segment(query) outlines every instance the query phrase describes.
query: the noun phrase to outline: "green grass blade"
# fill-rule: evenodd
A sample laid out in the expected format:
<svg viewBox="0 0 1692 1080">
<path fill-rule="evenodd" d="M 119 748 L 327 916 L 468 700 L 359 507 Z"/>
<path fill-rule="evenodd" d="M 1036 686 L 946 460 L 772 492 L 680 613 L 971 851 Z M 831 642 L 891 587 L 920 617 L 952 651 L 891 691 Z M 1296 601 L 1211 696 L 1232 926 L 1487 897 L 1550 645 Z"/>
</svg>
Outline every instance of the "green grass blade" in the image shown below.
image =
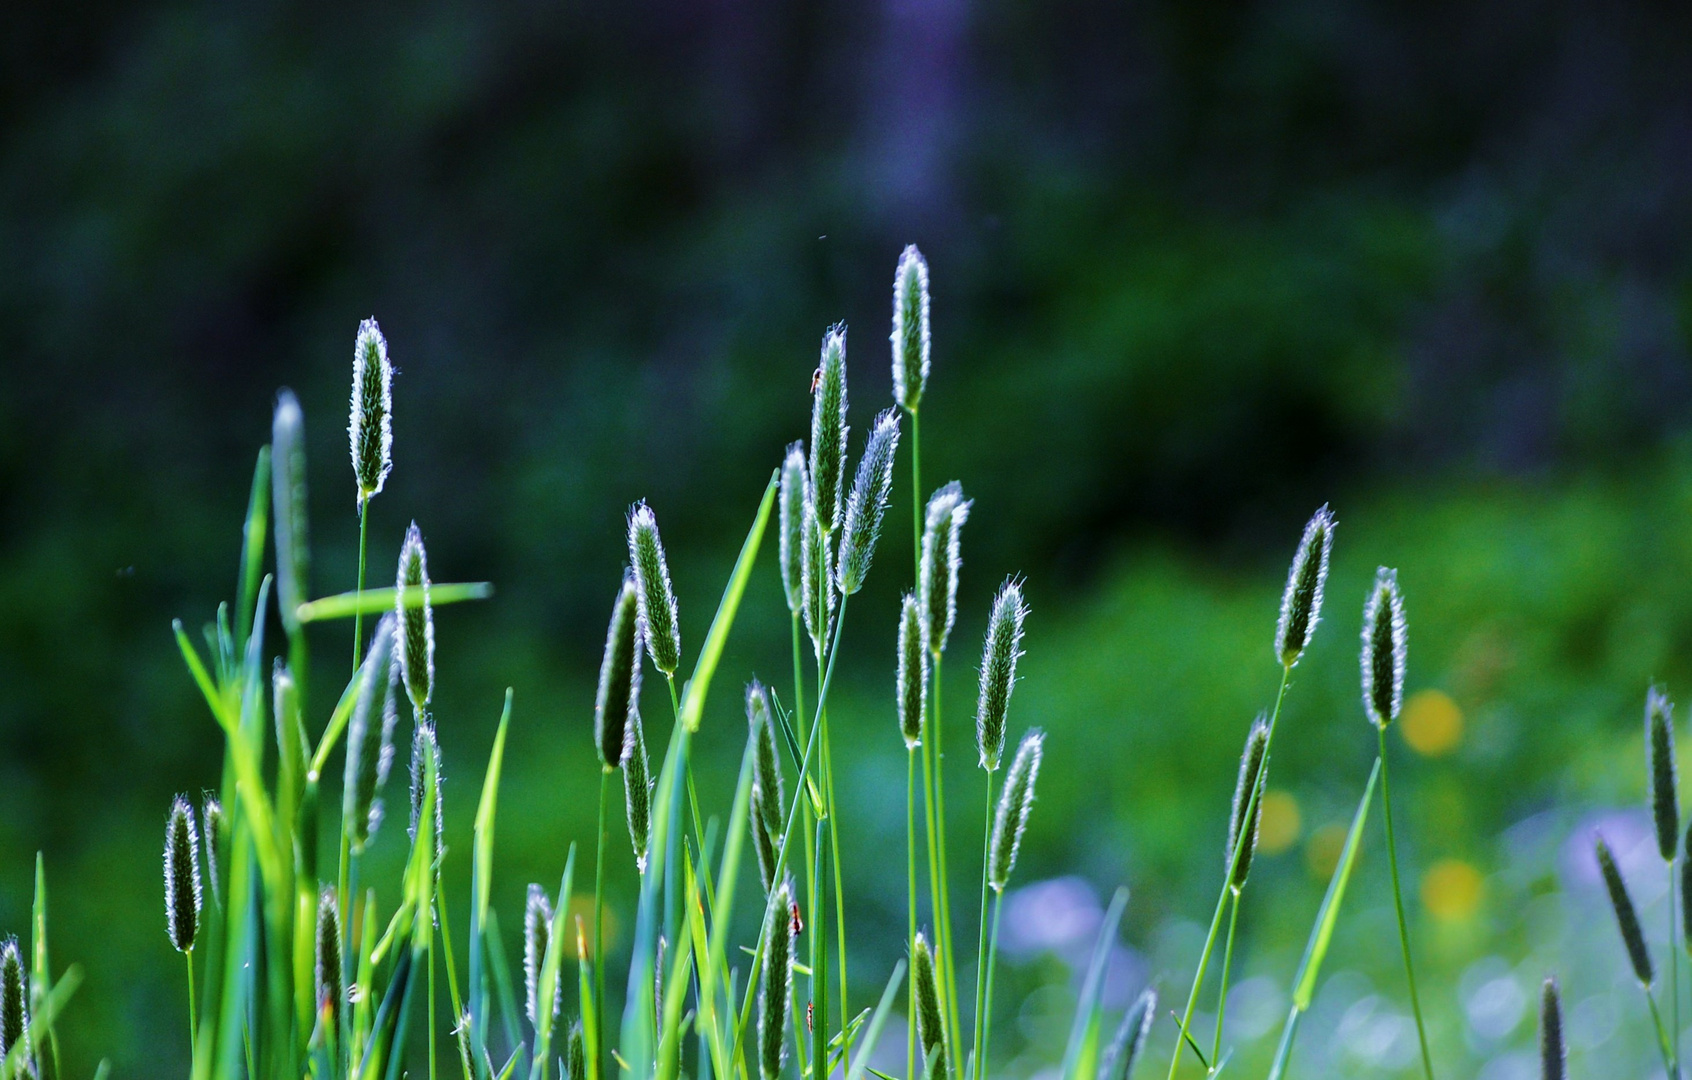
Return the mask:
<svg viewBox="0 0 1692 1080">
<path fill-rule="evenodd" d="M 484 934 L 487 960 L 500 1009 L 503 1026 L 509 1043 L 515 1047 L 521 1040 L 518 1008 L 496 909 L 490 908 L 487 915 L 488 920 Z"/>
<path fill-rule="evenodd" d="M 308 782 L 320 779 L 328 758 L 350 721 L 350 715 L 358 700 L 363 672 L 362 666 L 355 669 L 344 689 L 331 715 L 319 744 L 312 754 L 307 774 Z"/>
<path fill-rule="evenodd" d="M 380 614 L 396 609 L 396 588 L 385 587 L 337 594 L 302 603 L 296 610 L 301 624 L 349 618 L 358 615 Z M 487 582 L 433 584 L 429 585 L 429 599 L 432 607 L 466 601 L 489 599 L 493 594 L 493 585 Z M 407 592 L 407 606 L 420 607 L 424 601 L 420 589 Z"/>
<path fill-rule="evenodd" d="M 190 641 L 179 618 L 172 622 L 173 630 L 186 667 L 205 698 L 214 718 L 222 728 L 228 729 L 231 725 L 226 703 L 204 665 L 195 646 Z"/>
<path fill-rule="evenodd" d="M 32 1016 L 43 1016 L 51 985 L 48 949 L 46 906 L 46 890 L 43 855 L 38 851 L 35 868 L 35 882 L 32 906 L 32 920 L 30 992 L 30 1010 Z M 42 1025 L 42 1033 L 32 1039 L 44 1066 L 43 1076 L 56 1078 L 61 1074 L 56 1034 L 50 1014 Z"/>
<path fill-rule="evenodd" d="M 486 923 L 489 903 L 499 786 L 502 773 L 503 757 L 512 709 L 513 691 L 507 688 L 501 717 L 486 771 L 474 825 L 472 872 L 472 908 L 468 943 L 469 957 L 467 994 L 472 1036 L 479 1057 L 485 1044 L 484 1025 L 487 1008 L 484 986 L 482 930 Z"/>
<path fill-rule="evenodd" d="M 1106 966 L 1128 898 L 1127 887 L 1119 887 L 1115 894 L 1101 926 L 1079 999 L 1060 1075 L 1068 1080 L 1090 1080 L 1096 1072 L 1100 1023 L 1100 1000 Z"/>
<path fill-rule="evenodd" d="M 724 1033 L 716 1017 L 718 977 L 723 966 L 730 923 L 733 913 L 744 839 L 748 831 L 749 805 L 756 744 L 749 738 L 745 751 L 735 793 L 719 877 L 712 923 L 707 942 L 706 961 L 700 976 L 700 1020 L 710 1039 L 718 1077 L 729 1078 L 732 1074 Z M 733 1016 L 732 998 L 726 1011 Z"/>
<path fill-rule="evenodd" d="M 578 914 L 575 919 L 578 962 L 578 989 L 584 1044 L 584 1058 L 587 1063 L 598 1063 L 598 1006 L 593 991 L 594 977 L 594 965 L 602 959 L 595 956 L 589 961 L 582 917 Z M 588 1080 L 584 1077 L 572 1077 L 571 1080 Z"/>
<path fill-rule="evenodd" d="M 1294 984 L 1293 1005 L 1301 1011 L 1309 1008 L 1321 966 L 1326 956 L 1351 874 L 1360 850 L 1362 832 L 1368 816 L 1371 799 L 1380 771 L 1380 762 L 1377 758 L 1347 835 L 1340 859 L 1325 894 Z"/>
<path fill-rule="evenodd" d="M 258 452 L 243 533 L 240 578 L 237 591 L 238 603 L 235 624 L 242 636 L 239 645 L 244 648 L 247 629 L 251 623 L 258 586 L 261 578 L 267 531 L 271 485 L 270 447 L 266 443 Z"/>
<path fill-rule="evenodd" d="M 859 1046 L 845 1080 L 861 1080 L 873 1053 L 881 1031 L 903 979 L 906 963 L 902 959 L 897 962 L 879 1002 L 871 1018 L 863 1041 Z"/>
</svg>

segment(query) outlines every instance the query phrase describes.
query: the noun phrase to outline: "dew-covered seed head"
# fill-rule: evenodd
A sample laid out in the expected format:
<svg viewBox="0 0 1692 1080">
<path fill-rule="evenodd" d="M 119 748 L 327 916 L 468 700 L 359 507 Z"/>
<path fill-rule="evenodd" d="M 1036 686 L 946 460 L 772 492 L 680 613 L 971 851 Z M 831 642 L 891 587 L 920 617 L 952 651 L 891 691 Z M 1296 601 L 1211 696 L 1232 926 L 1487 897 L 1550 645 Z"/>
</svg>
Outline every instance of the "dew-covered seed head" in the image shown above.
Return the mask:
<svg viewBox="0 0 1692 1080">
<path fill-rule="evenodd" d="M 164 857 L 164 874 L 167 928 L 172 945 L 178 951 L 185 952 L 193 948 L 199 927 L 199 918 L 202 906 L 202 889 L 198 853 L 198 838 L 192 807 L 184 796 L 177 796 L 173 803 L 168 821 Z"/>
<path fill-rule="evenodd" d="M 1224 869 L 1230 871 L 1230 884 L 1235 891 L 1244 887 L 1250 869 L 1262 815 L 1263 784 L 1261 780 L 1265 769 L 1268 740 L 1267 718 L 1261 713 L 1250 728 L 1241 758 L 1232 807 L 1227 844 L 1224 853 Z M 1250 810 L 1249 826 L 1246 819 L 1248 806 Z"/>
<path fill-rule="evenodd" d="M 389 360 L 386 341 L 374 317 L 360 323 L 355 343 L 349 429 L 349 441 L 357 488 L 357 497 L 360 506 L 382 490 L 391 469 L 392 432 L 391 427 L 393 369 Z"/>
<path fill-rule="evenodd" d="M 1307 645 L 1319 621 L 1335 521 L 1329 509 L 1325 504 L 1308 522 L 1292 562 L 1282 601 L 1275 646 L 1278 661 L 1288 667 L 1294 665 Z"/>
<path fill-rule="evenodd" d="M 1036 728 L 1025 735 L 1012 762 L 999 803 L 991 836 L 989 885 L 997 892 L 1002 893 L 1013 871 L 1034 798 L 1036 782 L 1042 755 L 1044 734 Z"/>
<path fill-rule="evenodd" d="M 920 564 L 919 601 L 927 627 L 929 649 L 937 655 L 943 652 L 956 618 L 956 600 L 961 562 L 961 530 L 968 518 L 973 501 L 964 499 L 961 485 L 954 481 L 943 486 L 932 495 L 927 503 Z"/>
<path fill-rule="evenodd" d="M 1674 742 L 1673 704 L 1663 687 L 1654 684 L 1648 689 L 1645 707 L 1646 740 L 1651 788 L 1651 806 L 1660 855 L 1666 862 L 1673 862 L 1679 837 L 1678 784 L 1676 756 Z"/>
<path fill-rule="evenodd" d="M 887 409 L 877 416 L 858 467 L 845 512 L 839 556 L 838 588 L 845 595 L 856 593 L 862 586 L 872 563 L 874 551 L 888 504 L 900 431 L 900 417 L 895 409 Z"/>
<path fill-rule="evenodd" d="M 272 446 L 272 502 L 276 528 L 277 593 L 282 623 L 290 636 L 297 634 L 300 627 L 298 608 L 308 599 L 310 562 L 305 446 L 302 411 L 294 394 L 289 389 L 279 391 L 273 419 Z"/>
<path fill-rule="evenodd" d="M 913 594 L 907 593 L 902 602 L 899 628 L 896 685 L 896 698 L 900 730 L 907 750 L 914 750 L 921 742 L 928 687 L 928 652 L 924 621 L 919 603 Z"/>
<path fill-rule="evenodd" d="M 899 261 L 894 282 L 893 317 L 891 338 L 893 382 L 896 402 L 913 413 L 918 409 L 930 371 L 930 334 L 928 266 L 915 244 L 905 248 Z"/>
<path fill-rule="evenodd" d="M 630 719 L 638 719 L 642 666 L 638 657 L 641 648 L 637 582 L 632 572 L 626 571 L 613 607 L 600 672 L 595 708 L 595 731 L 596 747 L 604 770 L 610 772 L 621 766 L 631 748 Z"/>
<path fill-rule="evenodd" d="M 813 408 L 810 445 L 810 477 L 821 528 L 825 535 L 830 535 L 840 526 L 844 507 L 845 462 L 847 433 L 846 344 L 846 326 L 842 323 L 831 327 L 824 337 L 818 369 L 813 379 Z"/>
<path fill-rule="evenodd" d="M 781 469 L 778 497 L 779 543 L 779 563 L 787 605 L 793 614 L 799 614 L 803 609 L 804 506 L 808 498 L 808 477 L 803 444 L 796 442 L 789 446 Z"/>
<path fill-rule="evenodd" d="M 396 613 L 398 620 L 398 652 L 405 686 L 416 717 L 426 716 L 434 685 L 435 635 L 425 548 L 420 529 L 413 521 L 407 531 L 400 555 L 396 580 Z"/>
<path fill-rule="evenodd" d="M 666 558 L 654 513 L 643 500 L 631 510 L 628 520 L 628 541 L 631 563 L 637 584 L 638 610 L 647 649 L 655 667 L 667 676 L 673 677 L 679 667 L 681 647 L 678 611 Z"/>
<path fill-rule="evenodd" d="M 1362 692 L 1365 711 L 1371 722 L 1383 729 L 1398 717 L 1402 704 L 1407 651 L 1407 629 L 1402 598 L 1395 570 L 1381 567 L 1377 573 L 1363 612 L 1361 663 Z"/>
<path fill-rule="evenodd" d="M 1020 584 L 1012 578 L 1004 583 L 993 601 L 981 662 L 977 718 L 977 735 L 980 766 L 990 772 L 996 771 L 1000 764 L 1005 740 L 1009 700 L 1014 689 L 1017 663 L 1022 654 L 1021 646 L 1027 609 Z"/>
</svg>

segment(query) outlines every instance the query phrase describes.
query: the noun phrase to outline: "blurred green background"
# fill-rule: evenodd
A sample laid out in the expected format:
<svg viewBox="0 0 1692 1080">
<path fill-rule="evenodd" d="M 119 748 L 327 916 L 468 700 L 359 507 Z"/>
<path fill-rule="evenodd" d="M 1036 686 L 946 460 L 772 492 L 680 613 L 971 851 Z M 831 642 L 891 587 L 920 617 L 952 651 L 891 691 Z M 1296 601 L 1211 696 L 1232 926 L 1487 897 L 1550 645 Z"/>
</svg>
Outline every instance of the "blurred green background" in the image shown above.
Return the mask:
<svg viewBox="0 0 1692 1080">
<path fill-rule="evenodd" d="M 56 965 L 80 961 L 89 975 L 62 1026 L 73 1076 L 109 1055 L 121 1077 L 183 1074 L 181 969 L 164 936 L 157 859 L 169 796 L 215 782 L 221 746 L 168 636 L 172 616 L 197 627 L 232 590 L 248 481 L 279 385 L 300 394 L 310 436 L 315 592 L 351 587 L 357 527 L 344 430 L 354 328 L 375 314 L 396 360 L 395 472 L 371 513 L 373 578 L 382 579 L 410 519 L 423 527 L 436 580 L 494 580 L 494 601 L 440 612 L 439 709 L 458 895 L 465 893 L 469 812 L 505 685 L 517 691 L 495 901 L 514 921 L 527 880 L 553 881 L 568 843 L 593 833 L 592 687 L 631 501 L 649 498 L 664 525 L 692 655 L 768 473 L 807 424 L 807 385 L 823 328 L 848 320 L 854 433 L 887 402 L 890 279 L 901 246 L 919 242 L 934 274 L 934 373 L 923 413 L 925 486 L 958 476 L 977 503 L 965 536 L 963 611 L 948 663 L 954 867 L 973 864 L 979 795 L 966 722 L 986 602 L 1007 573 L 1025 574 L 1033 612 L 1012 725 L 1048 728 L 1047 765 L 1011 911 L 995 1057 L 1008 1075 L 1037 1075 L 1060 1058 L 1077 962 L 1112 888 L 1134 891 L 1109 986 L 1116 1008 L 1150 978 L 1179 999 L 1215 892 L 1238 745 L 1279 675 L 1270 648 L 1278 592 L 1302 521 L 1325 500 L 1340 518 L 1326 620 L 1296 677 L 1272 770 L 1274 839 L 1247 895 L 1230 1040 L 1245 1071 L 1265 1061 L 1336 844 L 1374 753 L 1356 693 L 1359 607 L 1376 564 L 1399 567 L 1411 622 L 1410 707 L 1393 744 L 1402 856 L 1436 1057 L 1445 1076 L 1532 1077 L 1533 998 L 1546 971 L 1563 975 L 1576 1075 L 1647 1075 L 1655 1056 L 1589 858 L 1592 826 L 1616 842 L 1662 954 L 1664 873 L 1645 839 L 1640 711 L 1649 679 L 1692 694 L 1692 13 L 1669 3 L 1419 3 L 918 0 L 790 5 L 769 0 L 358 4 L 75 1 L 0 6 L 0 930 L 25 931 L 34 851 L 46 851 Z M 890 703 L 896 598 L 910 583 L 908 472 L 902 467 L 885 544 L 848 628 L 839 704 L 856 990 L 865 1005 L 903 950 L 902 760 Z M 1396 1075 L 1415 1063 L 1377 829 L 1295 1060 L 1303 1075 Z M 702 740 L 708 801 L 725 799 L 741 738 L 736 681 L 787 682 L 787 620 L 770 562 L 737 628 Z M 344 625 L 315 638 L 325 668 L 350 648 Z M 611 885 L 625 906 L 635 877 L 622 860 Z"/>
</svg>

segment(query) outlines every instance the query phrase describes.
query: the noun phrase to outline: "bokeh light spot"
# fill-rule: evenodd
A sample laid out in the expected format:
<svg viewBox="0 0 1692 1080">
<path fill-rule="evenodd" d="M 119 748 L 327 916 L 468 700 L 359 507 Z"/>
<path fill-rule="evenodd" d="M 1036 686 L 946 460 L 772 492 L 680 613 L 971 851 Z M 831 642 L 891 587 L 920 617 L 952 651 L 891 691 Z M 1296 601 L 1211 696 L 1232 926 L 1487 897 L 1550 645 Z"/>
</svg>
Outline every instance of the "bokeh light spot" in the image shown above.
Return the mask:
<svg viewBox="0 0 1692 1080">
<path fill-rule="evenodd" d="M 1437 757 L 1451 753 L 1461 742 L 1464 729 L 1464 717 L 1461 709 L 1449 695 L 1435 688 L 1416 692 L 1405 704 L 1399 724 L 1402 738 L 1415 752 L 1427 757 Z"/>
<path fill-rule="evenodd" d="M 1347 827 L 1343 824 L 1335 822 L 1320 827 L 1311 834 L 1306 846 L 1306 864 L 1312 876 L 1320 881 L 1328 881 L 1338 863 L 1347 836 Z"/>
<path fill-rule="evenodd" d="M 1290 848 L 1299 838 L 1302 822 L 1297 800 L 1291 793 L 1278 789 L 1265 791 L 1262 798 L 1263 805 L 1259 828 L 1258 847 L 1265 854 L 1279 854 Z"/>
<path fill-rule="evenodd" d="M 1436 863 L 1424 873 L 1420 889 L 1423 905 L 1432 916 L 1447 921 L 1462 921 L 1472 917 L 1478 910 L 1484 891 L 1484 878 L 1475 867 L 1459 859 L 1447 859 Z"/>
</svg>

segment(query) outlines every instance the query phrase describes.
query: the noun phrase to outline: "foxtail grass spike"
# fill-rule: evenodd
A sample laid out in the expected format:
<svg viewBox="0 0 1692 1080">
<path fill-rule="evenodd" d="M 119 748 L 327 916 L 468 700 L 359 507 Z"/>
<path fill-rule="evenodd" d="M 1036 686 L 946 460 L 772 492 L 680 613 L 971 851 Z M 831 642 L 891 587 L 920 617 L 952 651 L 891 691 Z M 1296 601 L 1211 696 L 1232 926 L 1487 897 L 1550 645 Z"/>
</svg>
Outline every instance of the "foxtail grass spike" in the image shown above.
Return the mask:
<svg viewBox="0 0 1692 1080">
<path fill-rule="evenodd" d="M 1224 868 L 1232 868 L 1230 883 L 1236 892 L 1243 887 L 1249 873 L 1262 814 L 1262 795 L 1253 802 L 1252 793 L 1259 788 L 1259 779 L 1266 764 L 1265 756 L 1268 743 L 1268 726 L 1266 717 L 1260 714 L 1250 729 L 1240 763 L 1230 822 L 1227 845 L 1224 854 Z M 1252 811 L 1249 827 L 1245 820 L 1248 804 Z M 1239 850 L 1237 863 L 1235 859 L 1236 846 Z"/>
<path fill-rule="evenodd" d="M 1648 690 L 1645 708 L 1646 738 L 1651 786 L 1651 805 L 1660 855 L 1666 862 L 1673 862 L 1679 837 L 1678 784 L 1673 724 L 1673 704 L 1661 686 L 1653 685 Z"/>
<path fill-rule="evenodd" d="M 930 370 L 929 274 L 926 262 L 916 245 L 908 245 L 902 253 L 895 275 L 893 320 L 891 337 L 893 382 L 896 402 L 913 413 L 918 409 Z"/>
<path fill-rule="evenodd" d="M 1564 1046 L 1559 988 L 1555 978 L 1547 977 L 1542 987 L 1540 1037 L 1541 1075 L 1543 1080 L 1565 1080 L 1566 1052 Z"/>
<path fill-rule="evenodd" d="M 681 647 L 678 611 L 666 558 L 654 513 L 643 500 L 633 508 L 628 517 L 628 543 L 631 562 L 637 585 L 638 611 L 646 647 L 655 667 L 667 676 L 673 676 L 679 667 Z"/>
<path fill-rule="evenodd" d="M 1368 719 L 1379 728 L 1388 727 L 1398 716 L 1402 705 L 1403 687 L 1407 658 L 1407 631 L 1401 591 L 1398 586 L 1396 570 L 1380 566 L 1364 609 L 1361 653 L 1360 657 L 1363 701 Z M 1672 852 L 1675 840 L 1671 834 L 1668 851 Z"/>
<path fill-rule="evenodd" d="M 435 636 L 425 549 L 421 532 L 413 521 L 406 534 L 399 560 L 396 588 L 396 611 L 399 623 L 398 651 L 407 692 L 416 715 L 425 716 L 432 697 L 434 678 Z M 413 607 L 407 597 L 420 589 L 422 602 Z"/>
<path fill-rule="evenodd" d="M 436 785 L 434 833 L 437 857 L 442 853 L 444 842 L 444 770 L 437 736 L 432 724 L 425 721 L 415 725 L 410 768 L 410 814 L 409 837 L 414 843 L 418 834 L 419 820 L 425 796 L 426 769 L 431 757 L 435 768 Z"/>
<path fill-rule="evenodd" d="M 1128 1080 L 1137 1057 L 1145 1042 L 1155 1016 L 1158 997 L 1155 987 L 1147 987 L 1125 1014 L 1106 1055 L 1104 1065 L 1100 1072 L 1100 1080 Z"/>
<path fill-rule="evenodd" d="M 1014 580 L 1007 580 L 994 599 L 983 649 L 976 723 L 980 766 L 991 773 L 1000 766 L 1004 746 L 1009 702 L 1014 689 L 1017 663 L 1022 654 L 1021 646 L 1027 609 L 1020 584 Z"/>
<path fill-rule="evenodd" d="M 179 951 L 186 952 L 194 946 L 198 930 L 202 901 L 201 877 L 198 862 L 198 840 L 192 807 L 185 797 L 178 796 L 173 803 L 168 821 L 164 860 L 164 872 L 167 927 L 172 946 Z"/>
<path fill-rule="evenodd" d="M 866 444 L 847 503 L 840 546 L 837 584 L 842 594 L 851 595 L 860 590 L 869 571 L 888 503 L 900 433 L 900 417 L 895 409 L 887 409 L 877 416 Z"/>
<path fill-rule="evenodd" d="M 803 568 L 804 548 L 804 507 L 809 497 L 807 468 L 802 442 L 796 442 L 789 445 L 782 467 L 778 497 L 779 543 L 779 563 L 788 609 L 794 614 L 802 613 L 804 604 Z"/>
<path fill-rule="evenodd" d="M 927 628 L 930 650 L 936 655 L 943 653 L 956 617 L 956 600 L 961 562 L 961 530 L 968 518 L 973 501 L 964 499 L 960 483 L 953 481 L 943 486 L 932 495 L 927 503 L 920 566 L 919 598 Z"/>
<path fill-rule="evenodd" d="M 381 492 L 391 469 L 392 432 L 391 427 L 393 369 L 389 360 L 386 341 L 374 317 L 360 323 L 355 343 L 349 429 L 349 440 L 360 505 Z"/>
<path fill-rule="evenodd" d="M 289 389 L 279 392 L 273 420 L 272 453 L 273 510 L 276 526 L 277 591 L 281 619 L 290 637 L 299 631 L 298 609 L 309 597 L 309 575 L 310 565 L 306 470 L 302 411 L 295 396 Z"/>
<path fill-rule="evenodd" d="M 603 769 L 609 772 L 621 767 L 631 748 L 631 723 L 637 721 L 642 669 L 638 654 L 641 648 L 637 585 L 632 572 L 625 572 L 609 623 L 595 706 L 595 731 L 596 745 Z"/>
<path fill-rule="evenodd" d="M 214 795 L 207 793 L 203 800 L 201 818 L 206 872 L 214 902 L 221 909 L 222 900 L 220 871 L 224 845 L 223 832 L 226 827 L 225 814 L 220 802 Z"/>
<path fill-rule="evenodd" d="M 631 718 L 631 752 L 623 764 L 626 812 L 631 841 L 639 873 L 645 874 L 650 844 L 650 811 L 651 789 L 649 779 L 649 763 L 641 723 L 638 716 Z"/>
<path fill-rule="evenodd" d="M 810 478 L 821 529 L 826 536 L 839 527 L 844 509 L 845 460 L 847 436 L 846 326 L 842 323 L 830 328 L 824 336 L 818 368 L 813 378 L 813 407 L 810 446 Z"/>
<path fill-rule="evenodd" d="M 989 883 L 996 892 L 1002 893 L 1014 868 L 1023 834 L 1034 799 L 1035 785 L 1042 756 L 1044 733 L 1036 729 L 1025 735 L 1009 770 L 996 814 L 990 842 L 990 864 Z"/>
<path fill-rule="evenodd" d="M 338 1014 L 344 997 L 342 985 L 342 938 L 336 892 L 334 888 L 326 886 L 320 891 L 317 919 L 315 947 L 315 989 L 317 1006 L 320 1012 L 327 1011 L 331 1024 Z"/>
<path fill-rule="evenodd" d="M 815 650 L 820 652 L 828 639 L 835 605 L 835 588 L 831 570 L 832 560 L 830 539 L 822 532 L 817 508 L 813 500 L 807 499 L 802 511 L 802 580 L 804 621 Z"/>
<path fill-rule="evenodd" d="M 1635 907 L 1610 848 L 1601 835 L 1595 841 L 1596 854 L 1623 941 L 1636 976 L 1641 984 L 1648 988 L 1654 983 L 1653 964 L 1646 945 Z"/>
<path fill-rule="evenodd" d="M 1309 642 L 1319 622 L 1335 521 L 1329 509 L 1325 504 L 1315 514 L 1307 524 L 1291 565 L 1282 601 L 1275 645 L 1277 658 L 1285 667 L 1294 665 Z"/>
<path fill-rule="evenodd" d="M 925 1062 L 935 1055 L 939 1058 L 937 1075 L 946 1076 L 943 1016 L 941 1008 L 935 957 L 924 934 L 919 931 L 912 944 L 912 973 L 916 994 L 916 1016 L 919 1050 Z"/>
<path fill-rule="evenodd" d="M 361 687 L 347 731 L 346 762 L 343 795 L 343 815 L 352 849 L 362 852 L 381 822 L 383 811 L 380 793 L 391 767 L 393 730 L 396 722 L 399 668 L 394 659 L 395 617 L 390 612 L 379 621 L 361 670 Z M 378 695 L 383 699 L 380 718 L 376 715 Z"/>
<path fill-rule="evenodd" d="M 772 834 L 780 834 L 785 822 L 785 794 L 775 739 L 774 721 L 767 689 L 756 679 L 747 686 L 746 697 L 747 718 L 751 735 L 755 742 L 755 792 L 761 801 L 766 825 Z"/>
<path fill-rule="evenodd" d="M 526 999 L 526 1012 L 531 1024 L 539 1025 L 541 993 L 540 979 L 544 958 L 550 942 L 553 914 L 551 902 L 542 886 L 531 883 L 528 889 L 525 917 L 525 937 L 524 960 Z M 552 1014 L 555 1021 L 560 1012 L 562 1004 L 562 965 L 558 965 L 555 984 L 552 988 Z"/>
<path fill-rule="evenodd" d="M 579 1018 L 571 1024 L 567 1037 L 566 1052 L 566 1075 L 572 1080 L 587 1080 L 585 1044 L 583 1022 Z"/>
<path fill-rule="evenodd" d="M 760 882 L 767 896 L 774 885 L 778 854 L 779 834 L 773 833 L 768 824 L 761 794 L 754 786 L 751 796 L 751 808 L 750 823 Z"/>
<path fill-rule="evenodd" d="M 32 1052 L 28 1031 L 29 1011 L 27 981 L 18 943 L 15 939 L 8 939 L 0 949 L 0 1056 L 9 1054 L 21 1043 L 23 1047 L 22 1057 L 27 1069 L 31 1066 Z"/>
<path fill-rule="evenodd" d="M 791 887 L 784 881 L 776 890 L 770 901 L 772 908 L 766 954 L 759 995 L 759 1064 L 762 1080 L 778 1080 L 781 1074 L 786 1050 L 787 1011 L 791 993 L 793 940 L 789 920 L 784 916 L 791 903 Z"/>
<path fill-rule="evenodd" d="M 921 732 L 928 691 L 928 652 L 924 621 L 916 597 L 908 592 L 903 598 L 899 628 L 896 691 L 900 730 L 907 750 L 914 750 L 921 743 Z"/>
</svg>

